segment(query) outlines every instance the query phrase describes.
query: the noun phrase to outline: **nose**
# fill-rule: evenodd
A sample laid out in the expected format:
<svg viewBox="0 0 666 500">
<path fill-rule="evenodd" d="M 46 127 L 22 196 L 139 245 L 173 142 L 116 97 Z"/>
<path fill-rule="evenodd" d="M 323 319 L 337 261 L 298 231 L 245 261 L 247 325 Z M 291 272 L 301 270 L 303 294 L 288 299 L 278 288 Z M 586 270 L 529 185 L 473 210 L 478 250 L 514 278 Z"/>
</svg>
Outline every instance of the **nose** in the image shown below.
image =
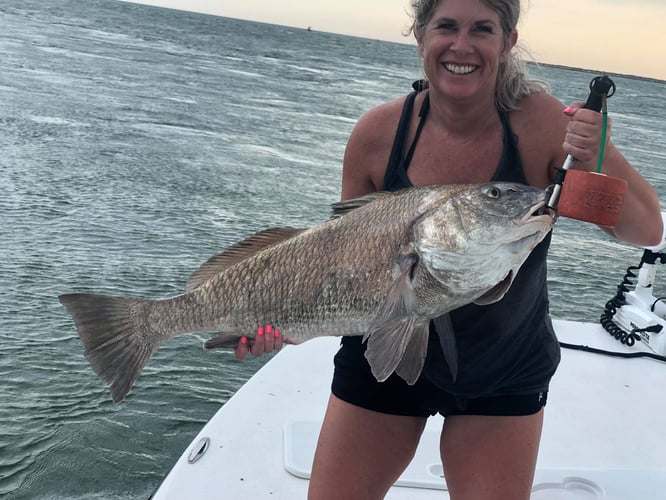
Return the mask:
<svg viewBox="0 0 666 500">
<path fill-rule="evenodd" d="M 466 31 L 461 29 L 455 34 L 455 38 L 451 46 L 451 50 L 461 53 L 469 53 L 473 50 L 470 36 Z"/>
</svg>

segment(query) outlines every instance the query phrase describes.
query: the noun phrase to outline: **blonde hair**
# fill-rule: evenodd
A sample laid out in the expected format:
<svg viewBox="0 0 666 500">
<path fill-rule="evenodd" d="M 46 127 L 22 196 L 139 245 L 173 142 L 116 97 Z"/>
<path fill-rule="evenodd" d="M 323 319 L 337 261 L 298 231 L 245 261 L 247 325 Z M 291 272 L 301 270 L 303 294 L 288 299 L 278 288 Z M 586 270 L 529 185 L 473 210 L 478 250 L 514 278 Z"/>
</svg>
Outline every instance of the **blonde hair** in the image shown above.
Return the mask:
<svg viewBox="0 0 666 500">
<path fill-rule="evenodd" d="M 500 65 L 496 82 L 495 99 L 498 109 L 509 111 L 518 109 L 520 100 L 531 93 L 540 92 L 549 92 L 550 88 L 546 82 L 529 77 L 526 65 L 521 53 L 523 51 L 520 47 L 514 46 L 509 53 L 507 62 Z M 508 41 L 509 37 L 516 29 L 520 14 L 520 0 L 480 0 L 493 10 L 498 13 L 505 41 Z M 424 36 L 426 26 L 431 19 L 440 0 L 410 0 L 413 22 L 407 34 L 412 33 L 419 40 Z"/>
</svg>

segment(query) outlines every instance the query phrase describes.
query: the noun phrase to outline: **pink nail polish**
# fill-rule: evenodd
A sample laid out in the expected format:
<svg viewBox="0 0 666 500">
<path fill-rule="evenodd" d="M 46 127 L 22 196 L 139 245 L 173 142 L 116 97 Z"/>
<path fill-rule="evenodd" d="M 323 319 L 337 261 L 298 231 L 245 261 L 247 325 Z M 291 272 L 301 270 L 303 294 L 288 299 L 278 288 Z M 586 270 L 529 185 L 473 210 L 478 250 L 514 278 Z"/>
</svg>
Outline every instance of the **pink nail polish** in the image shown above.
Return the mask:
<svg viewBox="0 0 666 500">
<path fill-rule="evenodd" d="M 568 114 L 572 112 L 573 110 L 572 106 L 569 106 L 563 110 L 564 115 L 565 114 Z"/>
<path fill-rule="evenodd" d="M 275 338 L 279 338 L 280 336 L 280 331 L 276 329 L 274 332 L 274 336 Z"/>
<path fill-rule="evenodd" d="M 267 325 L 265 329 L 266 334 L 271 334 L 273 332 L 273 328 L 272 325 Z"/>
<path fill-rule="evenodd" d="M 264 329 L 264 327 L 258 327 L 257 331 L 257 335 L 259 336 L 263 336 L 265 332 Z"/>
<path fill-rule="evenodd" d="M 244 345 L 248 343 L 248 341 L 247 337 L 243 336 L 242 338 L 241 336 L 241 344 L 245 344 Z"/>
</svg>

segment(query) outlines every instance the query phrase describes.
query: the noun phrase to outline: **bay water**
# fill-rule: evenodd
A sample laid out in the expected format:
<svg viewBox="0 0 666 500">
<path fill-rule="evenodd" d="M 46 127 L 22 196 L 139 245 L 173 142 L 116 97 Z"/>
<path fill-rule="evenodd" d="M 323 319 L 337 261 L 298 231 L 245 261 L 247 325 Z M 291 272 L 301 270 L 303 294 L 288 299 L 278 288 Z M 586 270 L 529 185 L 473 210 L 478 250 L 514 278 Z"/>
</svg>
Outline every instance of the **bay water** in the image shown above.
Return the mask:
<svg viewBox="0 0 666 500">
<path fill-rule="evenodd" d="M 353 125 L 366 109 L 409 92 L 411 82 L 421 77 L 420 61 L 415 46 L 378 41 L 104 0 L 0 0 L 0 443 L 0 497 L 22 499 L 147 498 L 204 423 L 267 359 L 237 362 L 230 352 L 202 352 L 203 335 L 177 337 L 157 352 L 124 404 L 113 405 L 107 390 L 90 369 L 71 319 L 56 298 L 61 293 L 80 291 L 159 298 L 180 293 L 190 273 L 212 255 L 257 230 L 272 226 L 305 226 L 322 222 L 339 196 L 342 154 Z M 561 218 L 555 229 L 549 264 L 552 316 L 595 322 L 629 266 L 639 263 L 641 249 L 612 240 L 595 226 Z M 609 103 L 614 142 L 666 200 L 666 83 L 613 75 L 618 90 Z M 600 72 L 534 65 L 531 73 L 550 82 L 554 95 L 566 103 L 587 98 L 589 81 Z"/>
</svg>

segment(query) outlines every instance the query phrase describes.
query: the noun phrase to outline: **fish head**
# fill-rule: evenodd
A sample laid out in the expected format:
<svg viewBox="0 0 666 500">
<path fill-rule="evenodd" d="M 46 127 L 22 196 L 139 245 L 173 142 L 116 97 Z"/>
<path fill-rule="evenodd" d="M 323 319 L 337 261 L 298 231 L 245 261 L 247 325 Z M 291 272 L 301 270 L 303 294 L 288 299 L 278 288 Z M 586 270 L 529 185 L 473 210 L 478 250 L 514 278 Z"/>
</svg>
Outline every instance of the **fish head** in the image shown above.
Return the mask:
<svg viewBox="0 0 666 500">
<path fill-rule="evenodd" d="M 484 184 L 458 186 L 453 195 L 441 198 L 428 209 L 415 224 L 413 232 L 414 244 L 421 261 L 429 273 L 463 303 L 472 301 L 482 305 L 500 300 L 508 290 L 518 270 L 530 253 L 551 229 L 554 222 L 554 215 L 547 207 L 545 190 L 521 184 L 496 182 Z"/>
</svg>

